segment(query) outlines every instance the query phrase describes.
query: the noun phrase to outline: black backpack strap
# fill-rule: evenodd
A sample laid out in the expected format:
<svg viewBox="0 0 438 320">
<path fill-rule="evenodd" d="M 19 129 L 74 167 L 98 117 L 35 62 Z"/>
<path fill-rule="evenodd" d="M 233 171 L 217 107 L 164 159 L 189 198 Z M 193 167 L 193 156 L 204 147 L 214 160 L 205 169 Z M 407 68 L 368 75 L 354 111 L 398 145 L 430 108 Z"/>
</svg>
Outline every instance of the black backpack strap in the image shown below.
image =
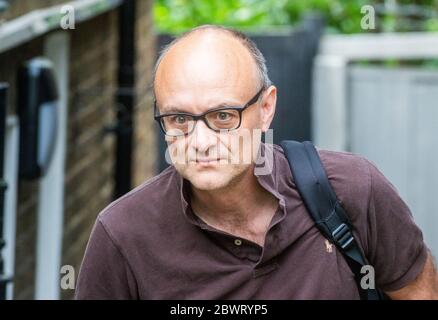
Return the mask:
<svg viewBox="0 0 438 320">
<path fill-rule="evenodd" d="M 336 195 L 329 182 L 327 176 L 316 149 L 310 141 L 300 142 L 288 140 L 280 142 L 288 161 L 298 190 L 311 216 L 322 234 L 340 250 L 354 274 L 357 285 L 362 300 L 379 300 L 383 298 L 382 294 L 379 290 L 373 289 L 362 289 L 360 282 L 362 277 L 361 270 L 362 266 L 367 264 L 355 239 L 352 232 L 352 226 L 346 213 L 339 202 Z"/>
</svg>

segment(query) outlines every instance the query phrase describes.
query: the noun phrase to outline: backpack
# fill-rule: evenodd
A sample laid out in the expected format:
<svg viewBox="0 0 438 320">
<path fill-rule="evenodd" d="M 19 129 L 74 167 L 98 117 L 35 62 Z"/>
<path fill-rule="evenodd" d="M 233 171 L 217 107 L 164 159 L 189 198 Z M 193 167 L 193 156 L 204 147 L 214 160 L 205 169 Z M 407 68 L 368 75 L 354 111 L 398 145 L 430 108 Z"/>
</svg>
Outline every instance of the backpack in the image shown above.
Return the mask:
<svg viewBox="0 0 438 320">
<path fill-rule="evenodd" d="M 307 209 L 320 232 L 332 243 L 337 247 L 344 257 L 354 275 L 360 296 L 362 300 L 382 300 L 388 298 L 383 291 L 376 289 L 363 289 L 361 285 L 361 280 L 364 275 L 361 271 L 363 266 L 367 264 L 356 240 L 352 232 L 353 228 L 345 211 L 338 200 L 336 195 L 329 182 L 326 173 L 316 149 L 310 141 L 301 142 L 289 140 L 281 141 L 281 146 L 287 159 L 299 193 Z"/>
</svg>

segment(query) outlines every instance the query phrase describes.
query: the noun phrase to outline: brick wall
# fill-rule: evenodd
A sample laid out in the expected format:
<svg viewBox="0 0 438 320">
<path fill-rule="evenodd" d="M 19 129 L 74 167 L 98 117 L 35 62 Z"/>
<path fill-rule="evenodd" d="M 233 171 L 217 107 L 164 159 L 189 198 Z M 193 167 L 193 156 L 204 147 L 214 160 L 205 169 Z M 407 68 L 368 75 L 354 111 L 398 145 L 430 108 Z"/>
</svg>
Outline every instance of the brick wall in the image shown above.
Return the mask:
<svg viewBox="0 0 438 320">
<path fill-rule="evenodd" d="M 135 132 L 134 143 L 136 147 L 133 156 L 133 182 L 134 186 L 141 184 L 144 180 L 150 177 L 156 171 L 157 155 L 158 149 L 156 146 L 155 125 L 153 117 L 153 102 L 152 89 L 151 85 L 152 81 L 153 68 L 155 61 L 156 43 L 156 39 L 154 35 L 152 13 L 152 7 L 153 1 L 146 1 L 138 0 L 137 2 L 136 51 L 137 60 L 136 71 L 136 107 L 136 115 L 134 121 Z"/>
<path fill-rule="evenodd" d="M 64 233 L 63 238 L 62 265 L 73 265 L 77 274 L 96 214 L 112 201 L 115 151 L 115 138 L 113 134 L 105 133 L 105 128 L 115 122 L 115 95 L 117 88 L 118 48 L 118 9 L 77 25 L 75 30 L 69 31 L 71 36 L 70 59 L 70 78 L 65 187 Z M 152 1 L 137 0 L 136 45 L 137 56 L 135 94 L 133 179 L 135 186 L 155 174 L 156 153 L 150 84 L 155 56 L 155 41 L 152 25 L 151 9 Z M 19 181 L 15 286 L 15 299 L 34 299 L 36 231 L 36 210 L 38 190 L 38 184 L 34 182 Z M 36 55 L 42 54 L 43 37 L 0 55 L 0 81 L 11 82 L 11 108 L 10 113 L 14 112 L 15 88 L 15 75 L 19 64 Z M 25 6 L 6 12 L 11 17 L 16 17 L 30 8 Z M 63 300 L 73 297 L 73 290 L 66 290 L 61 292 Z M 37 1 L 40 8 L 46 4 L 58 4 L 64 1 Z M 35 1 L 24 1 L 29 5 Z"/>
<path fill-rule="evenodd" d="M 83 253 L 93 224 L 98 212 L 104 208 L 112 199 L 114 156 L 114 136 L 105 134 L 105 127 L 111 125 L 115 119 L 115 112 L 114 91 L 117 86 L 118 45 L 117 22 L 117 10 L 79 25 L 71 34 L 70 85 L 68 132 L 66 163 L 64 232 L 62 265 L 71 265 L 78 271 Z M 65 290 L 62 294 L 64 298 L 70 297 L 73 293 Z"/>
</svg>

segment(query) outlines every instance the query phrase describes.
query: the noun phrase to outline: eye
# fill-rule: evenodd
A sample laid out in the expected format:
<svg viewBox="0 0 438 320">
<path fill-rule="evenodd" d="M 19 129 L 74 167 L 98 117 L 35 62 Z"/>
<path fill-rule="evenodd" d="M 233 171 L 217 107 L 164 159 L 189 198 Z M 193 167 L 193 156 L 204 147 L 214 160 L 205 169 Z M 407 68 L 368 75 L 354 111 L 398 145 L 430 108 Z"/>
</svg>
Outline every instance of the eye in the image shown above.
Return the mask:
<svg viewBox="0 0 438 320">
<path fill-rule="evenodd" d="M 183 115 L 177 115 L 172 118 L 172 121 L 177 124 L 184 124 L 187 120 L 187 116 Z"/>
<path fill-rule="evenodd" d="M 225 121 L 230 119 L 231 118 L 231 114 L 226 112 L 218 112 L 217 117 L 218 120 Z"/>
</svg>

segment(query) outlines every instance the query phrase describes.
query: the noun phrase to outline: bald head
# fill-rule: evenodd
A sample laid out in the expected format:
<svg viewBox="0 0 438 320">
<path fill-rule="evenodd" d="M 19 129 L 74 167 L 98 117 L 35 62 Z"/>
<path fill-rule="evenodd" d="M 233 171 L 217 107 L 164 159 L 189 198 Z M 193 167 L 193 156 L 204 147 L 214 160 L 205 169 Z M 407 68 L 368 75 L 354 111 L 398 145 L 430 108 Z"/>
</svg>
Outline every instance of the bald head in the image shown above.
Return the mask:
<svg viewBox="0 0 438 320">
<path fill-rule="evenodd" d="M 199 93 L 208 88 L 230 86 L 238 86 L 243 87 L 247 90 L 255 90 L 262 87 L 266 88 L 271 84 L 267 74 L 264 58 L 253 42 L 241 32 L 219 26 L 206 25 L 193 29 L 177 38 L 162 51 L 155 67 L 154 82 L 154 93 L 159 102 L 163 90 L 169 92 L 186 87 L 196 88 Z"/>
</svg>

